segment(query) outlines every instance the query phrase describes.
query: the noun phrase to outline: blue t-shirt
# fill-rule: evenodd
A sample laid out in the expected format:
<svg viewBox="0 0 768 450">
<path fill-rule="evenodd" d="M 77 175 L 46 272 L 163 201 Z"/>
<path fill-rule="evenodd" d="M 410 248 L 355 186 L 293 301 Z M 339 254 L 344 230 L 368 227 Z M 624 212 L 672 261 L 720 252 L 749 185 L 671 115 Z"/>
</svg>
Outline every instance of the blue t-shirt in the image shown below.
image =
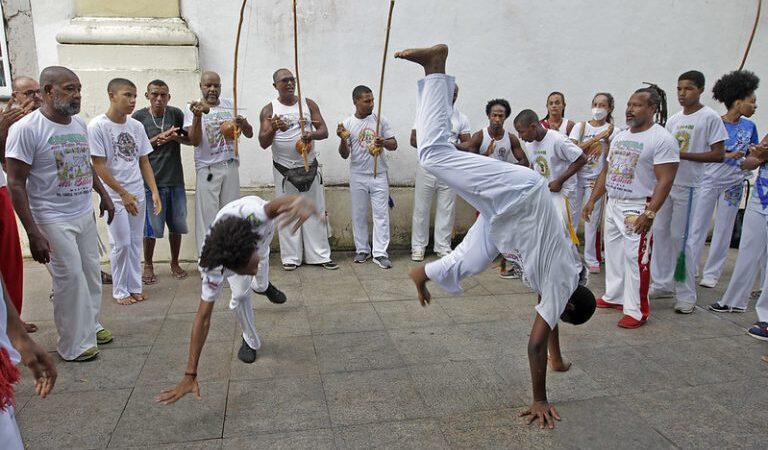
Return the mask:
<svg viewBox="0 0 768 450">
<path fill-rule="evenodd" d="M 740 162 L 744 159 L 743 158 L 726 158 L 723 162 L 715 163 L 707 163 L 705 169 L 704 184 L 714 186 L 729 186 L 742 183 L 745 178 L 750 172 L 740 169 Z M 745 157 L 748 152 L 749 145 L 758 143 L 759 141 L 757 130 L 755 125 L 752 121 L 741 117 L 737 123 L 723 122 L 728 134 L 728 138 L 724 143 L 726 154 L 737 152 L 743 152 Z"/>
</svg>

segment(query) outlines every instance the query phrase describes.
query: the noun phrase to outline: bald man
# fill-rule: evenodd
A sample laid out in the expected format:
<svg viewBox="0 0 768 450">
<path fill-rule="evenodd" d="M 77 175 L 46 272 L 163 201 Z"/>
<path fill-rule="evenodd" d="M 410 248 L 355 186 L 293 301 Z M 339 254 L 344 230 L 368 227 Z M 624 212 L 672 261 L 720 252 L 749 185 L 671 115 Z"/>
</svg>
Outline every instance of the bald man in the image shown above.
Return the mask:
<svg viewBox="0 0 768 450">
<path fill-rule="evenodd" d="M 101 326 L 98 320 L 101 303 L 101 283 L 97 234 L 91 197 L 92 189 L 100 195 L 100 213 L 108 212 L 108 223 L 113 220 L 114 206 L 107 192 L 92 171 L 86 124 L 76 114 L 80 113 L 81 87 L 79 78 L 66 67 L 54 66 L 43 69 L 40 78 L 44 105 L 21 119 L 10 129 L 7 146 L 8 185 L 14 208 L 28 235 L 30 250 L 35 261 L 48 265 L 53 281 L 54 318 L 58 333 L 57 352 L 66 361 L 85 361 L 95 358 L 99 352 L 98 346 L 112 341 L 112 334 Z"/>
<path fill-rule="evenodd" d="M 278 69 L 273 75 L 273 85 L 279 95 L 262 109 L 260 117 L 259 143 L 264 150 L 271 147 L 273 158 L 273 171 L 276 195 L 297 194 L 305 196 L 312 200 L 320 212 L 326 212 L 322 177 L 317 173 L 316 144 L 312 142 L 328 138 L 328 130 L 317 104 L 312 100 L 305 97 L 302 101 L 302 108 L 304 124 L 303 131 L 299 123 L 299 107 L 298 98 L 295 94 L 296 80 L 293 74 L 287 69 Z M 306 221 L 295 234 L 286 228 L 278 229 L 281 257 L 283 268 L 288 271 L 294 270 L 303 263 L 320 265 L 329 270 L 339 269 L 332 260 L 326 225 L 315 216 Z M 312 146 L 308 153 L 309 171 L 305 171 L 303 157 L 295 148 L 299 139 Z"/>
<path fill-rule="evenodd" d="M 220 130 L 222 122 L 234 120 L 244 136 L 250 139 L 253 135 L 253 128 L 243 116 L 234 117 L 234 105 L 232 99 L 220 98 L 221 90 L 220 75 L 211 71 L 205 71 L 201 76 L 199 87 L 201 91 L 202 100 L 191 103 L 184 117 L 184 128 L 189 136 L 189 141 L 194 147 L 194 156 L 196 176 L 195 231 L 198 254 L 200 254 L 206 233 L 220 208 L 226 204 L 240 197 L 239 161 L 234 148 L 234 140 L 225 137 Z"/>
<path fill-rule="evenodd" d="M 10 198 L 8 194 L 4 172 L 0 169 L 0 267 L 9 296 L 19 315 L 21 315 L 23 298 L 23 261 L 17 225 Z M 20 119 L 30 112 L 38 109 L 43 104 L 38 81 L 26 76 L 21 76 L 14 79 L 12 83 L 12 99 L 7 104 L 0 117 L 0 158 L 5 164 L 5 155 L 6 143 L 10 127 Z M 37 326 L 31 323 L 25 323 L 25 328 L 28 333 L 37 331 Z"/>
</svg>

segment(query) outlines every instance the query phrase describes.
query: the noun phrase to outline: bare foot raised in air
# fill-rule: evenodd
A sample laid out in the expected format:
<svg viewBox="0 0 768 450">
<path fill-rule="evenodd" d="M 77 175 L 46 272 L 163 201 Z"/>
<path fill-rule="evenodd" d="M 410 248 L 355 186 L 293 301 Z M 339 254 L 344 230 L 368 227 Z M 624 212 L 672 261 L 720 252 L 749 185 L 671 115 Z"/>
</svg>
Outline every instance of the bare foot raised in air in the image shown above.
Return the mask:
<svg viewBox="0 0 768 450">
<path fill-rule="evenodd" d="M 421 306 L 427 306 L 431 301 L 431 295 L 425 284 L 429 279 L 426 274 L 424 265 L 420 266 L 414 267 L 409 270 L 409 275 L 416 286 L 418 296 Z"/>
<path fill-rule="evenodd" d="M 572 364 L 571 362 L 564 358 L 559 359 L 557 360 L 550 357 L 548 359 L 548 364 L 551 369 L 558 372 L 565 372 L 569 370 Z"/>
<path fill-rule="evenodd" d="M 426 48 L 413 48 L 400 51 L 395 53 L 394 58 L 405 59 L 414 62 L 423 66 L 426 75 L 437 73 L 445 73 L 445 65 L 448 54 L 448 47 L 443 44 L 439 44 L 432 47 Z"/>
</svg>

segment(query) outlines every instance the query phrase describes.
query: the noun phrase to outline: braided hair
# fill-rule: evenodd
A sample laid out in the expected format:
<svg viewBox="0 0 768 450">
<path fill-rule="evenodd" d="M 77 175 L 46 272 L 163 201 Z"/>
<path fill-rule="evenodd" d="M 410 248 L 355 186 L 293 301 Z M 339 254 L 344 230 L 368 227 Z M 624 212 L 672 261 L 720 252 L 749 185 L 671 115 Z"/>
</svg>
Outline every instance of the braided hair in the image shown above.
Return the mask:
<svg viewBox="0 0 768 450">
<path fill-rule="evenodd" d="M 654 115 L 654 122 L 662 126 L 665 126 L 667 121 L 668 116 L 667 99 L 665 91 L 657 85 L 652 83 L 644 82 L 649 87 L 638 89 L 635 93 L 649 93 L 648 104 L 656 106 L 656 112 Z"/>
<path fill-rule="evenodd" d="M 205 270 L 210 270 L 221 267 L 235 271 L 247 266 L 257 246 L 260 236 L 255 230 L 252 223 L 244 218 L 234 217 L 225 217 L 214 224 L 205 240 L 201 253 L 199 265 Z"/>
</svg>

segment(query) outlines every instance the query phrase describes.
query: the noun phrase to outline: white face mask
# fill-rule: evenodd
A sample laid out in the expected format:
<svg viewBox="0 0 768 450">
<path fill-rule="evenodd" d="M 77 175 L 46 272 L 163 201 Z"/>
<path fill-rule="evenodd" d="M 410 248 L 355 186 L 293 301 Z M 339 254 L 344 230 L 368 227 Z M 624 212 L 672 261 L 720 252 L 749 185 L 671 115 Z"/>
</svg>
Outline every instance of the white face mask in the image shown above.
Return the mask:
<svg viewBox="0 0 768 450">
<path fill-rule="evenodd" d="M 608 116 L 608 112 L 606 109 L 602 108 L 592 108 L 592 111 L 591 109 L 593 119 L 599 121 L 604 119 Z"/>
</svg>

